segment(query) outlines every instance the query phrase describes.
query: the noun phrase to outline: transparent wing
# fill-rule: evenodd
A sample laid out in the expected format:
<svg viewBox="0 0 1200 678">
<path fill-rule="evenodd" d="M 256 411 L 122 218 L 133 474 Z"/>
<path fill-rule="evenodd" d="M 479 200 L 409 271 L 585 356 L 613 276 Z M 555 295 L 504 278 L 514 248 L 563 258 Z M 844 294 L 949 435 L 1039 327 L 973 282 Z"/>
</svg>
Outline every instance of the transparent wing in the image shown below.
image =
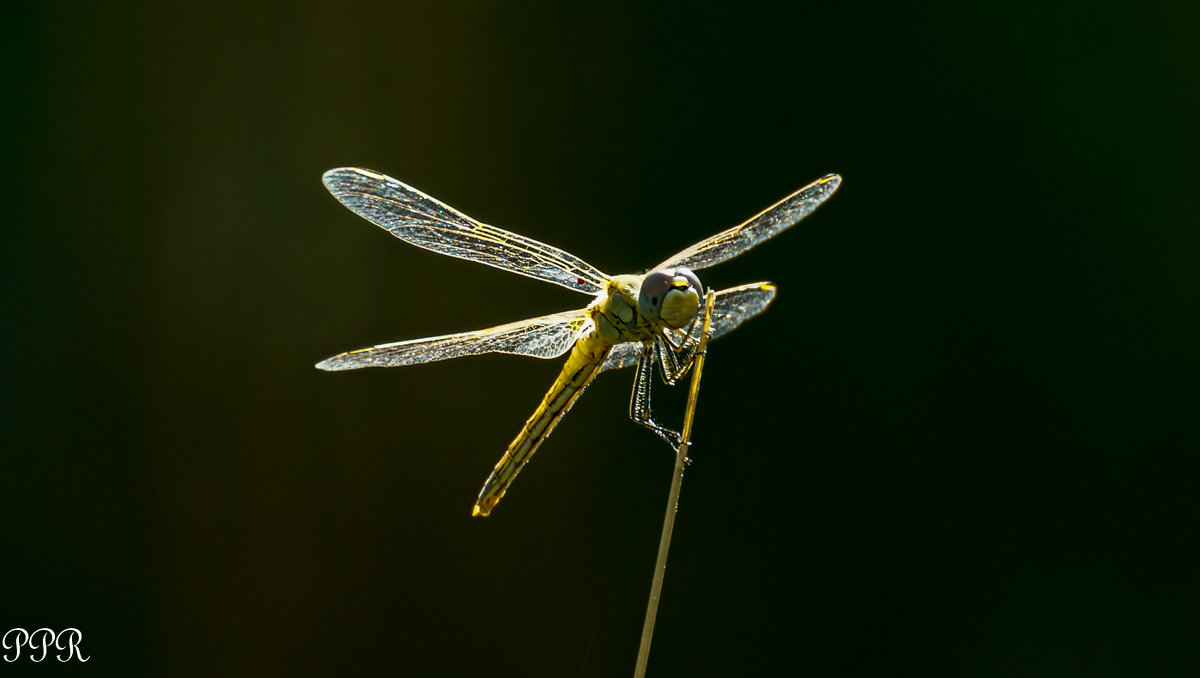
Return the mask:
<svg viewBox="0 0 1200 678">
<path fill-rule="evenodd" d="M 606 360 L 602 365 L 600 369 L 601 372 L 613 369 L 618 369 L 628 367 L 639 363 L 642 351 L 642 344 L 638 342 L 627 342 L 613 347 Z"/>
<path fill-rule="evenodd" d="M 723 262 L 740 254 L 785 230 L 806 217 L 834 193 L 840 184 L 841 176 L 830 174 L 800 189 L 742 224 L 712 236 L 680 252 L 657 266 L 654 270 L 684 266 L 695 271 Z"/>
<path fill-rule="evenodd" d="M 401 366 L 493 352 L 548 358 L 558 357 L 567 352 L 575 342 L 592 325 L 586 309 L 579 309 L 520 321 L 483 330 L 385 344 L 339 354 L 316 364 L 317 369 L 336 371 L 373 367 Z"/>
<path fill-rule="evenodd" d="M 324 185 L 347 208 L 409 243 L 441 254 L 480 263 L 589 294 L 604 290 L 608 276 L 575 256 L 532 239 L 492 226 L 481 223 L 429 196 L 388 176 L 359 168 L 338 168 L 324 173 Z"/>
<path fill-rule="evenodd" d="M 759 314 L 771 303 L 777 289 L 769 283 L 759 282 L 718 291 L 714 304 L 711 325 L 711 338 L 715 339 L 733 330 L 746 320 Z M 622 368 L 637 364 L 642 354 L 642 344 L 638 342 L 629 342 L 614 346 L 605 362 L 601 367 L 601 371 Z M 692 327 L 692 338 L 698 341 L 701 328 L 699 322 Z"/>
</svg>

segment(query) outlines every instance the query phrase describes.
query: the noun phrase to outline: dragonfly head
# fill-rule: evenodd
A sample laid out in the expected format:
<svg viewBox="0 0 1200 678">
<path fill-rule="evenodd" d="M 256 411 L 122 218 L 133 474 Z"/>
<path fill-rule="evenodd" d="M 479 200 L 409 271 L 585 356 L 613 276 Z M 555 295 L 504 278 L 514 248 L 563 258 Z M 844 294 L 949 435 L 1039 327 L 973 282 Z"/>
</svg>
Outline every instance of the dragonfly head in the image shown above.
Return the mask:
<svg viewBox="0 0 1200 678">
<path fill-rule="evenodd" d="M 653 322 L 661 321 L 672 328 L 683 328 L 695 318 L 699 310 L 702 287 L 696 275 L 689 269 L 682 267 L 654 271 L 644 276 L 640 289 L 638 303 L 639 310 L 644 317 Z"/>
</svg>

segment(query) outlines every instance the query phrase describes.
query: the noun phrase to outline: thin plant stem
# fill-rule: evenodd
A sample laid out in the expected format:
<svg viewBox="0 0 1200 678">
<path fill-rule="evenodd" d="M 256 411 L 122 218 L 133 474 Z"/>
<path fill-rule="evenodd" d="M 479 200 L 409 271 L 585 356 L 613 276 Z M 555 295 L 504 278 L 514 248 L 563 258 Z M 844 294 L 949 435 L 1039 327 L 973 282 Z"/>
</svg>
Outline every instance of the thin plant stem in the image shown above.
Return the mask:
<svg viewBox="0 0 1200 678">
<path fill-rule="evenodd" d="M 643 628 L 635 671 L 635 678 L 644 678 L 647 666 L 649 653 L 666 566 L 667 559 L 681 488 L 684 470 L 689 460 L 686 455 L 690 441 L 699 386 L 710 333 L 710 323 L 715 293 L 710 289 L 705 296 L 704 318 L 699 344 L 692 368 L 693 372 L 679 445 L 676 449 L 674 472 L 668 498 L 653 579 Z"/>
</svg>

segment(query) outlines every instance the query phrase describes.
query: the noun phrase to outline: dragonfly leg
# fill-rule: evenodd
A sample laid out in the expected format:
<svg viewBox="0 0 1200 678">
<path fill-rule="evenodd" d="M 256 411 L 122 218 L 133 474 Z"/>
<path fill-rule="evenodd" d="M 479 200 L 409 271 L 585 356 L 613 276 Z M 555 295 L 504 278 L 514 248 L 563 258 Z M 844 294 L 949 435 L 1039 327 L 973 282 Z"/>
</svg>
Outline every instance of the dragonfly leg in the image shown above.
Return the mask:
<svg viewBox="0 0 1200 678">
<path fill-rule="evenodd" d="M 669 385 L 673 385 L 689 371 L 698 348 L 698 341 L 691 337 L 690 329 L 686 333 L 680 332 L 682 338 L 677 345 L 669 332 L 661 336 L 659 341 L 655 342 L 655 351 L 661 370 L 664 382 Z"/>
<path fill-rule="evenodd" d="M 630 418 L 635 422 L 651 430 L 661 437 L 673 448 L 677 449 L 681 440 L 681 434 L 659 424 L 653 420 L 651 405 L 651 388 L 655 358 L 656 344 L 646 343 L 643 348 L 642 357 L 638 363 L 636 376 L 630 406 Z"/>
</svg>

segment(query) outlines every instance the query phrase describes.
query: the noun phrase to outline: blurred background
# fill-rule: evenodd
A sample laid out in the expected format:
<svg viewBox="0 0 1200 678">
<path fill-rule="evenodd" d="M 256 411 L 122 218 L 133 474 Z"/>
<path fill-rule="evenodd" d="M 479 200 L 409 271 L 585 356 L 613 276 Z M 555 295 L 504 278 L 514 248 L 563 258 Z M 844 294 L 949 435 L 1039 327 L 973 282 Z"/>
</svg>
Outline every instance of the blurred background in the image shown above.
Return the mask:
<svg viewBox="0 0 1200 678">
<path fill-rule="evenodd" d="M 496 355 L 401 369 L 328 374 L 312 367 L 325 356 L 370 344 L 478 328 L 585 305 L 583 295 L 407 246 L 341 207 L 319 183 L 322 171 L 351 164 L 393 175 L 479 219 L 567 249 L 609 273 L 636 272 L 753 214 L 828 171 L 844 175 L 841 191 L 802 225 L 701 277 L 716 288 L 768 279 L 780 288 L 771 310 L 712 346 L 650 664 L 650 675 L 1168 676 L 1200 672 L 1200 559 L 1197 552 L 1197 312 L 1200 299 L 1200 12 L 1183 2 L 793 4 L 735 7 L 473 3 L 28 3 L 5 10 L 4 209 L 0 262 L 3 297 L 0 627 L 78 627 L 94 675 L 616 676 L 632 673 L 671 470 L 667 446 L 626 419 L 632 371 L 602 375 L 558 428 L 489 520 L 469 517 L 479 486 L 558 373 L 560 362 Z M 678 422 L 682 390 L 657 389 L 664 420 Z M 48 672 L 25 661 L 4 671 Z"/>
</svg>

